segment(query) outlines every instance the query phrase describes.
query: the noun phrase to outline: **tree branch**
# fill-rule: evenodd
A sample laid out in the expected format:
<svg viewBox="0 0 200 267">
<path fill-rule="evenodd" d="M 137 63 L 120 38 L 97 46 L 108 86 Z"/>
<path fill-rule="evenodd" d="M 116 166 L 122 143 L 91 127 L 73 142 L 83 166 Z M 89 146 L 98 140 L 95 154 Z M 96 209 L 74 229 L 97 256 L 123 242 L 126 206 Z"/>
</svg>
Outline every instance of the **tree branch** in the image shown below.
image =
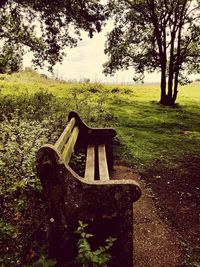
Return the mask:
<svg viewBox="0 0 200 267">
<path fill-rule="evenodd" d="M 141 14 L 148 20 L 149 20 L 149 18 L 147 14 L 148 13 L 143 12 L 143 10 L 135 5 L 129 0 L 123 0 L 124 2 L 130 5 L 130 7 L 136 11 Z"/>
</svg>

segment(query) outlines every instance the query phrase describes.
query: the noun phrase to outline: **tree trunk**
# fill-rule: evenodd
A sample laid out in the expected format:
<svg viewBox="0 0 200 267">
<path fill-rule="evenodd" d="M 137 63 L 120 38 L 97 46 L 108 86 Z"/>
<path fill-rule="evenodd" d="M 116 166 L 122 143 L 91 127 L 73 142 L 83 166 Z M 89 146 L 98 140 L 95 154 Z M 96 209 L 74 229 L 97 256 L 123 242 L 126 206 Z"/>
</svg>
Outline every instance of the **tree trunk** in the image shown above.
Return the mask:
<svg viewBox="0 0 200 267">
<path fill-rule="evenodd" d="M 166 93 L 166 74 L 165 69 L 162 69 L 161 72 L 161 93 L 160 104 L 161 104 L 165 105 L 167 96 Z"/>
<path fill-rule="evenodd" d="M 178 81 L 174 88 L 174 91 L 173 98 L 172 98 L 174 105 L 177 97 L 178 91 L 178 89 L 177 91 L 178 85 Z"/>
<path fill-rule="evenodd" d="M 176 59 L 175 70 L 174 86 L 173 101 L 175 103 L 177 97 L 178 91 L 178 79 L 181 66 L 180 62 L 181 50 L 181 39 L 182 23 L 182 16 L 181 17 L 181 21 L 178 32 L 178 36 L 177 51 Z M 184 4 L 183 8 L 186 4 L 186 0 Z M 184 8 L 182 10 L 182 14 L 183 16 L 183 12 Z"/>
<path fill-rule="evenodd" d="M 161 93 L 160 104 L 167 106 L 173 106 L 175 103 L 176 98 L 177 94 L 177 92 L 175 96 L 175 90 L 172 96 L 172 94 L 170 95 L 166 94 L 166 75 L 165 71 L 162 70 L 161 79 Z M 174 91 L 175 89 L 178 93 L 177 88 L 177 84 L 175 83 L 176 86 L 174 86 Z"/>
<path fill-rule="evenodd" d="M 175 102 L 177 97 L 178 91 L 178 83 L 179 69 L 180 69 L 179 65 L 179 61 L 180 55 L 178 55 L 176 67 L 175 72 L 174 84 L 174 88 L 173 97 L 172 97 L 174 104 Z"/>
<path fill-rule="evenodd" d="M 166 106 L 174 106 L 175 104 L 176 97 L 174 92 L 173 97 L 169 97 L 169 96 L 165 94 L 166 95 L 162 95 L 162 91 L 161 94 L 161 98 L 159 103 Z"/>
<path fill-rule="evenodd" d="M 168 94 L 167 94 L 169 99 L 173 98 L 172 97 L 173 87 L 174 69 L 174 45 L 176 33 L 175 30 L 171 33 L 171 46 L 170 53 L 169 68 L 168 85 Z"/>
</svg>

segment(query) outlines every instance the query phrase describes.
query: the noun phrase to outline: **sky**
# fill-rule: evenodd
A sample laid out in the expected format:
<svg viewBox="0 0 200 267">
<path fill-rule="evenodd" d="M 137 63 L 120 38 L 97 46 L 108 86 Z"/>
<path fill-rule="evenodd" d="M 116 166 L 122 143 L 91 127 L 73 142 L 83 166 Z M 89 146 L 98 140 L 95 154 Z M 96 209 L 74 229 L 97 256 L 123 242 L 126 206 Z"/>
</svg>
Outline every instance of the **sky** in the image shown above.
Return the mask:
<svg viewBox="0 0 200 267">
<path fill-rule="evenodd" d="M 83 32 L 82 35 L 82 41 L 79 41 L 77 47 L 71 49 L 67 47 L 65 51 L 67 54 L 62 63 L 63 64 L 56 64 L 54 68 L 54 77 L 62 80 L 71 81 L 75 80 L 78 81 L 82 81 L 85 79 L 90 79 L 91 82 L 110 83 L 120 83 L 124 84 L 129 83 L 133 83 L 133 76 L 134 72 L 131 68 L 126 71 L 119 71 L 112 77 L 106 76 L 102 73 L 103 69 L 103 65 L 108 59 L 104 52 L 104 48 L 106 40 L 106 36 L 108 32 L 112 29 L 112 24 L 110 21 L 105 28 L 101 32 L 94 35 L 93 38 L 89 38 L 87 33 Z M 146 74 L 145 77 L 144 82 L 149 83 L 159 83 L 160 79 L 160 75 L 156 72 L 152 74 Z M 23 63 L 24 67 L 31 67 L 31 54 L 27 54 L 24 58 L 24 62 Z M 46 74 L 51 77 L 52 75 L 45 70 L 37 70 L 41 73 Z M 195 79 L 197 76 L 193 76 L 190 78 Z"/>
<path fill-rule="evenodd" d="M 106 40 L 106 36 L 108 32 L 112 29 L 112 23 L 108 23 L 106 27 L 101 32 L 94 35 L 93 38 L 89 38 L 87 33 L 83 32 L 82 35 L 82 41 L 79 41 L 77 47 L 71 49 L 67 47 L 65 51 L 67 54 L 62 63 L 63 64 L 57 64 L 54 68 L 54 77 L 68 81 L 76 80 L 81 81 L 85 79 L 90 79 L 91 82 L 112 83 L 133 83 L 133 69 L 129 69 L 128 71 L 119 71 L 112 77 L 106 76 L 102 73 L 103 69 L 103 64 L 109 59 L 104 53 L 104 49 Z M 145 82 L 159 82 L 160 78 L 158 74 L 154 74 L 150 75 L 146 75 Z M 31 54 L 27 54 L 24 58 L 24 62 L 23 63 L 24 67 L 31 67 Z M 39 70 L 40 73 L 44 73 L 51 76 L 46 70 Z"/>
</svg>

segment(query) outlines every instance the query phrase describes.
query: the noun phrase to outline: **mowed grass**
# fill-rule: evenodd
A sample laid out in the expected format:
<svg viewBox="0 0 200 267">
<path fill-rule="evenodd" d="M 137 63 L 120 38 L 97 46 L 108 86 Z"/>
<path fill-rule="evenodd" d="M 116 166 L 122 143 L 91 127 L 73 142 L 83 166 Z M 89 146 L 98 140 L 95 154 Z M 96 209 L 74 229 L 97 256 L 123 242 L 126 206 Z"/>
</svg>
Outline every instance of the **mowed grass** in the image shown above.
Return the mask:
<svg viewBox="0 0 200 267">
<path fill-rule="evenodd" d="M 200 119 L 200 83 L 193 83 L 186 86 L 179 87 L 179 93 L 176 107 L 165 107 L 158 104 L 160 93 L 159 84 L 125 85 L 112 85 L 69 83 L 52 80 L 33 72 L 25 72 L 17 73 L 10 76 L 5 75 L 1 75 L 0 80 L 0 85 L 1 95 L 11 95 L 14 97 L 24 95 L 33 95 L 39 91 L 43 90 L 53 94 L 56 98 L 66 100 L 66 111 L 67 109 L 67 101 L 75 104 L 70 106 L 74 109 L 84 109 L 84 104 L 88 111 L 86 112 L 91 112 L 96 101 L 95 109 L 99 106 L 111 114 L 110 119 L 105 122 L 107 126 L 114 126 L 117 130 L 120 144 L 115 150 L 118 158 L 125 160 L 135 165 L 139 171 L 143 171 L 150 167 L 158 160 L 167 166 L 175 166 L 185 155 L 192 154 L 200 154 L 200 149 L 199 145 L 200 137 Z"/>
</svg>

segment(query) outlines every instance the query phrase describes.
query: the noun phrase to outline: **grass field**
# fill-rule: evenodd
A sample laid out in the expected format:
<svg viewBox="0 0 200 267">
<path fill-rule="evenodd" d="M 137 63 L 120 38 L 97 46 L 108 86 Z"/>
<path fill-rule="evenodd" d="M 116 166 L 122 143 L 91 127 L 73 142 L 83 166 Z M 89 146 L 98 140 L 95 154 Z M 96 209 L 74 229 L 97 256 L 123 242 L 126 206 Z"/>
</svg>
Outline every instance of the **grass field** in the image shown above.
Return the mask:
<svg viewBox="0 0 200 267">
<path fill-rule="evenodd" d="M 80 112 L 82 116 L 86 117 L 88 124 L 96 120 L 90 117 L 90 112 L 92 109 L 99 120 L 102 116 L 101 124 L 108 124 L 107 120 L 102 118 L 110 115 L 109 126 L 115 126 L 122 144 L 120 152 L 120 157 L 127 159 L 136 165 L 139 170 L 144 170 L 151 165 L 157 159 L 162 158 L 162 161 L 170 165 L 178 164 L 178 160 L 185 154 L 190 153 L 195 154 L 199 154 L 199 149 L 196 144 L 199 140 L 199 123 L 198 119 L 200 114 L 200 83 L 195 83 L 181 87 L 178 99 L 178 104 L 175 108 L 167 107 L 163 107 L 157 104 L 159 97 L 159 85 L 144 85 L 125 86 L 121 85 L 107 86 L 103 86 L 100 84 L 69 84 L 62 82 L 47 79 L 33 72 L 17 73 L 11 76 L 2 75 L 0 82 L 1 97 L 12 98 L 16 103 L 15 99 L 27 99 L 39 92 L 48 92 L 52 101 L 54 95 L 59 110 L 67 113 L 70 109 L 74 109 Z M 37 108 L 42 109 L 43 103 Z M 16 108 L 13 104 L 13 109 Z"/>
<path fill-rule="evenodd" d="M 67 115 L 70 110 L 76 110 L 88 124 L 115 127 L 118 134 L 115 147 L 115 157 L 122 162 L 135 166 L 148 186 L 152 191 L 152 196 L 155 200 L 162 216 L 167 218 L 180 235 L 180 242 L 185 252 L 185 266 L 200 266 L 199 252 L 200 232 L 199 227 L 200 181 L 199 177 L 200 157 L 200 83 L 194 83 L 180 88 L 176 107 L 164 107 L 158 104 L 159 98 L 159 85 L 117 85 L 85 84 L 69 84 L 65 82 L 55 81 L 30 71 L 13 74 L 12 76 L 0 75 L 0 117 L 1 121 L 0 150 L 1 157 L 0 162 L 1 171 L 0 172 L 1 180 L 0 184 L 3 216 L 0 222 L 3 241 L 4 256 L 0 260 L 4 266 L 21 266 L 20 264 L 31 264 L 38 259 L 38 255 L 44 255 L 46 248 L 44 244 L 46 239 L 46 215 L 40 185 L 35 173 L 34 160 L 35 153 L 42 144 L 48 141 L 53 142 L 62 130 L 67 120 Z M 43 214 L 44 220 L 39 220 L 38 215 L 29 212 L 31 210 Z M 41 238 L 38 237 L 38 232 L 42 233 Z M 31 220 L 27 219 L 31 215 Z M 34 200 L 37 195 L 37 201 Z M 34 242 L 30 241 L 34 238 Z"/>
</svg>

